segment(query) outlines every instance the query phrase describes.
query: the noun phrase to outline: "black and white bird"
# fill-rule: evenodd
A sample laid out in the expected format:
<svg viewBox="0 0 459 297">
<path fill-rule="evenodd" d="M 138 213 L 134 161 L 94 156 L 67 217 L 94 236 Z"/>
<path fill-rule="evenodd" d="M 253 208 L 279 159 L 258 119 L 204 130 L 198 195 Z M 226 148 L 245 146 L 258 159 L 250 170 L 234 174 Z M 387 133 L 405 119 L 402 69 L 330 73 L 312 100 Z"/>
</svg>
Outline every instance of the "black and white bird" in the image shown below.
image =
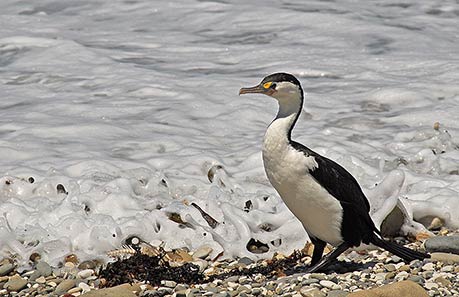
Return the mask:
<svg viewBox="0 0 459 297">
<path fill-rule="evenodd" d="M 389 251 L 407 261 L 427 258 L 431 255 L 415 251 L 384 239 L 369 215 L 370 205 L 355 178 L 341 166 L 335 162 L 318 154 L 305 146 L 291 139 L 292 130 L 302 110 L 304 96 L 300 82 L 292 75 L 287 73 L 276 73 L 265 77 L 259 85 L 247 88 L 241 88 L 239 94 L 256 93 L 268 95 L 278 101 L 279 109 L 276 117 L 269 126 L 265 134 L 262 153 L 265 171 L 269 180 L 293 214 L 300 220 L 314 245 L 314 249 L 310 266 L 307 272 L 313 272 L 324 269 L 330 264 L 343 252 L 351 247 L 357 247 L 362 243 L 375 245 Z M 336 248 L 326 256 L 322 257 L 327 242 Z"/>
</svg>

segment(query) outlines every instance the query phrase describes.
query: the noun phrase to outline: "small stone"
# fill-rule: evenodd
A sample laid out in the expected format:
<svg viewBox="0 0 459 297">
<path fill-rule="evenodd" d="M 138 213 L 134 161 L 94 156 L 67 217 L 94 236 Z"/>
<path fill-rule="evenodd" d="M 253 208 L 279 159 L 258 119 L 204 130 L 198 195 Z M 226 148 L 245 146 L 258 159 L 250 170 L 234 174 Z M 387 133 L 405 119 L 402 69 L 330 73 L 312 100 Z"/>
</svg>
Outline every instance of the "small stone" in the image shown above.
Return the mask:
<svg viewBox="0 0 459 297">
<path fill-rule="evenodd" d="M 319 283 L 319 280 L 314 278 L 310 278 L 308 279 L 303 279 L 301 283 L 304 286 L 310 285 L 314 283 Z"/>
<path fill-rule="evenodd" d="M 42 276 L 40 272 L 37 270 L 36 270 L 31 273 L 33 274 L 30 274 L 28 278 L 29 278 L 29 281 L 34 281 L 40 277 L 41 276 Z"/>
<path fill-rule="evenodd" d="M 85 279 L 93 275 L 94 275 L 94 270 L 90 269 L 87 269 L 79 271 L 77 275 L 79 275 L 77 276 L 83 279 Z"/>
<path fill-rule="evenodd" d="M 405 271 L 401 271 L 403 272 L 399 272 L 395 277 L 395 280 L 398 281 L 404 280 L 407 279 L 408 275 L 409 277 L 409 273 Z"/>
<path fill-rule="evenodd" d="M 453 236 L 438 236 L 427 239 L 424 243 L 425 249 L 429 252 L 443 252 L 448 253 L 459 254 L 459 236 L 455 235 Z"/>
<path fill-rule="evenodd" d="M 35 252 L 31 254 L 29 258 L 29 260 L 33 262 L 33 263 L 37 263 L 40 259 L 41 261 L 41 255 L 39 253 Z"/>
<path fill-rule="evenodd" d="M 381 281 L 381 282 L 385 280 L 386 273 L 377 273 L 374 275 L 374 279 L 377 281 Z"/>
<path fill-rule="evenodd" d="M 434 282 L 441 285 L 445 287 L 450 287 L 452 284 L 452 282 L 442 276 L 440 276 L 436 278 L 435 277 Z"/>
<path fill-rule="evenodd" d="M 417 260 L 413 260 L 410 264 L 410 267 L 415 268 L 421 268 L 423 264 L 423 262 L 419 260 L 415 259 Z"/>
<path fill-rule="evenodd" d="M 176 297 L 193 297 L 194 295 L 191 291 L 190 289 L 186 289 L 184 290 L 176 291 L 175 294 Z"/>
<path fill-rule="evenodd" d="M 97 290 L 92 290 L 80 296 L 89 297 L 109 297 L 107 296 L 114 297 L 135 297 L 137 296 L 133 292 L 126 288 L 118 286 L 115 287 Z"/>
<path fill-rule="evenodd" d="M 404 271 L 409 272 L 411 270 L 409 265 L 404 265 L 400 267 L 399 270 L 400 271 Z"/>
<path fill-rule="evenodd" d="M 86 284 L 84 285 L 88 286 L 89 290 L 85 291 L 81 289 L 83 288 L 79 287 L 75 287 L 67 291 L 68 294 L 72 294 L 81 292 L 82 291 L 84 293 L 90 290 L 89 286 Z M 85 283 L 80 283 L 80 285 L 83 284 Z"/>
<path fill-rule="evenodd" d="M 90 286 L 87 284 L 83 282 L 81 282 L 79 283 L 77 288 L 81 289 L 81 290 L 83 293 L 88 292 L 91 290 Z"/>
<path fill-rule="evenodd" d="M 189 289 L 189 285 L 185 284 L 179 284 L 173 289 L 176 291 L 186 290 Z"/>
<path fill-rule="evenodd" d="M 387 271 L 390 272 L 395 271 L 396 269 L 395 265 L 393 264 L 387 264 L 384 266 Z"/>
<path fill-rule="evenodd" d="M 423 284 L 424 283 L 424 279 L 420 276 L 416 275 L 413 275 L 409 277 L 408 280 L 415 282 L 419 284 Z"/>
<path fill-rule="evenodd" d="M 410 281 L 406 280 L 390 284 L 384 285 L 380 287 L 354 292 L 348 295 L 348 297 L 393 297 L 397 296 L 410 297 L 427 297 L 429 296 L 425 290 L 417 283 Z"/>
<path fill-rule="evenodd" d="M 15 265 L 14 265 L 11 263 L 5 263 L 0 266 L 0 276 L 3 276 L 7 275 L 15 269 Z"/>
<path fill-rule="evenodd" d="M 122 288 L 127 289 L 132 292 L 138 292 L 142 291 L 141 285 L 138 283 L 128 284 L 130 283 L 126 283 L 119 285 L 112 288 Z M 167 289 L 169 290 L 170 288 L 161 287 L 157 289 Z M 172 291 L 171 289 L 170 291 Z"/>
<path fill-rule="evenodd" d="M 27 285 L 28 281 L 18 275 L 14 275 L 4 284 L 3 288 L 6 289 L 11 292 L 12 291 L 18 292 L 25 288 Z"/>
<path fill-rule="evenodd" d="M 248 277 L 246 276 L 240 276 L 238 280 L 239 284 L 248 284 L 250 281 Z"/>
<path fill-rule="evenodd" d="M 55 291 L 56 294 L 61 294 L 65 293 L 72 288 L 75 287 L 75 280 L 71 279 L 66 279 L 59 283 L 60 284 L 56 286 Z"/>
<path fill-rule="evenodd" d="M 327 297 L 344 297 L 348 296 L 349 292 L 341 290 L 333 290 L 328 292 Z"/>
<path fill-rule="evenodd" d="M 240 259 L 237 261 L 241 264 L 249 265 L 254 263 L 254 261 L 247 257 L 244 257 Z"/>
<path fill-rule="evenodd" d="M 163 280 L 162 282 L 161 280 L 161 285 L 162 285 L 169 288 L 175 288 L 177 284 L 175 281 L 169 280 Z"/>
<path fill-rule="evenodd" d="M 428 230 L 437 230 L 441 229 L 442 226 L 444 226 L 444 221 L 441 219 L 437 217 L 436 217 L 434 218 L 433 218 L 428 228 Z"/>
<path fill-rule="evenodd" d="M 397 263 L 401 261 L 403 259 L 395 255 L 392 255 L 390 259 L 392 260 L 390 261 Z"/>
<path fill-rule="evenodd" d="M 227 280 L 224 281 L 229 282 L 237 282 L 239 278 L 239 276 L 235 275 L 233 276 L 231 276 L 225 279 Z"/>
<path fill-rule="evenodd" d="M 422 270 L 427 271 L 431 271 L 435 270 L 435 264 L 431 262 L 430 262 L 428 263 L 427 263 L 422 266 Z"/>
<path fill-rule="evenodd" d="M 253 288 L 252 290 L 252 294 L 256 296 L 260 295 L 262 293 L 262 289 L 260 288 Z"/>
<path fill-rule="evenodd" d="M 310 274 L 309 278 L 312 278 L 320 280 L 326 280 L 327 278 L 327 276 L 325 274 L 321 273 L 314 273 Z"/>
<path fill-rule="evenodd" d="M 51 266 L 47 263 L 43 261 L 39 261 L 36 265 L 37 272 L 38 271 L 42 276 L 46 277 L 51 275 L 52 274 L 52 270 Z"/>
<path fill-rule="evenodd" d="M 440 261 L 446 263 L 459 263 L 459 255 L 449 253 L 435 252 L 433 253 L 431 253 L 431 260 L 434 261 Z"/>
<path fill-rule="evenodd" d="M 78 266 L 78 268 L 82 270 L 87 269 L 92 269 L 94 270 L 97 266 L 97 261 L 93 260 L 88 260 L 81 262 Z"/>
<path fill-rule="evenodd" d="M 426 282 L 424 285 L 425 288 L 429 290 L 433 289 L 434 288 L 438 288 L 438 284 L 431 282 Z"/>
<path fill-rule="evenodd" d="M 388 280 L 393 279 L 396 275 L 396 273 L 394 272 L 390 272 L 386 274 L 385 279 Z"/>
<path fill-rule="evenodd" d="M 319 283 L 321 286 L 332 290 L 336 290 L 341 289 L 341 287 L 335 283 L 331 281 L 327 280 L 321 280 Z"/>
<path fill-rule="evenodd" d="M 36 283 L 42 284 L 46 283 L 46 278 L 43 276 L 41 276 L 36 279 L 35 280 Z"/>
<path fill-rule="evenodd" d="M 421 273 L 422 277 L 425 277 L 423 278 L 428 279 L 432 278 L 433 274 L 433 271 L 424 271 Z"/>
<path fill-rule="evenodd" d="M 77 266 L 72 262 L 65 262 L 64 267 L 69 270 L 71 270 L 75 268 Z"/>
<path fill-rule="evenodd" d="M 227 281 L 227 285 L 229 288 L 236 289 L 239 285 L 238 283 L 229 281 L 228 283 Z"/>
<path fill-rule="evenodd" d="M 79 261 L 78 257 L 74 254 L 70 254 L 66 256 L 65 255 L 64 262 L 70 262 L 76 265 Z"/>
<path fill-rule="evenodd" d="M 302 287 L 300 290 L 300 292 L 301 296 L 306 297 L 325 297 L 326 295 L 325 293 L 321 291 L 317 288 L 306 287 Z"/>
<path fill-rule="evenodd" d="M 193 258 L 196 259 L 206 259 L 210 254 L 213 250 L 212 248 L 206 245 L 201 245 L 193 254 Z"/>
<path fill-rule="evenodd" d="M 454 266 L 450 265 L 447 265 L 441 268 L 441 272 L 453 272 L 454 270 Z"/>
</svg>

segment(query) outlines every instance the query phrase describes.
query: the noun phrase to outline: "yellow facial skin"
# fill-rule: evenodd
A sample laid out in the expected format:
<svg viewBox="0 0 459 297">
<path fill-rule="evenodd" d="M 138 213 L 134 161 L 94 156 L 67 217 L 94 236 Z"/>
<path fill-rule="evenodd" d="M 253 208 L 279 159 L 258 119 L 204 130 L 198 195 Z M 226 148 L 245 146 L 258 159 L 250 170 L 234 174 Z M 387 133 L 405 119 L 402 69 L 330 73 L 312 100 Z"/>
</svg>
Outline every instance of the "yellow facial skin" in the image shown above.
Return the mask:
<svg viewBox="0 0 459 297">
<path fill-rule="evenodd" d="M 272 84 L 272 82 L 266 82 L 268 83 L 264 83 L 263 86 L 265 89 L 269 89 Z"/>
</svg>

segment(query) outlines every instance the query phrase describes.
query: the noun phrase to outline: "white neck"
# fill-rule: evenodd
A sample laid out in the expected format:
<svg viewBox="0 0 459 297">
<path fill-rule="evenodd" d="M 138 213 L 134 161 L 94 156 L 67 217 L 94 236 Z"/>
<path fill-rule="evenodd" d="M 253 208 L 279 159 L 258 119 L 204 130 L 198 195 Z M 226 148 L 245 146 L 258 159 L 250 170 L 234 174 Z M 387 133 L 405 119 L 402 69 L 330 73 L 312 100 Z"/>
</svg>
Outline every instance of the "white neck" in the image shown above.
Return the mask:
<svg viewBox="0 0 459 297">
<path fill-rule="evenodd" d="M 271 135 L 277 138 L 290 137 L 289 132 L 294 124 L 296 119 L 301 111 L 301 106 L 302 102 L 301 97 L 297 96 L 297 94 L 293 94 L 287 97 L 277 98 L 279 105 L 279 109 L 276 117 L 270 125 L 268 129 L 267 134 L 273 129 L 276 130 L 276 135 Z M 279 135 L 283 133 L 283 136 Z M 268 135 L 264 136 L 267 137 Z"/>
</svg>

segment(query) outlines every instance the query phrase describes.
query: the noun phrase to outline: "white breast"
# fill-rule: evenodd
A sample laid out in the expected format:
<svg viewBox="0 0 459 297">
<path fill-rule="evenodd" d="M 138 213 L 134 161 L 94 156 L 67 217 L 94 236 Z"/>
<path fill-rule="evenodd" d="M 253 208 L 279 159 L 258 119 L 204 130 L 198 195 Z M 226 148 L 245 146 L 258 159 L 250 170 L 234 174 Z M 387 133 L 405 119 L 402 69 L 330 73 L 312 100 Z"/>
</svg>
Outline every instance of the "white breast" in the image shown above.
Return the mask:
<svg viewBox="0 0 459 297">
<path fill-rule="evenodd" d="M 317 168 L 317 163 L 314 157 L 310 156 L 305 156 L 303 152 L 298 151 L 291 146 L 287 138 L 287 131 L 294 119 L 295 114 L 290 117 L 278 118 L 269 126 L 264 139 L 263 152 L 263 159 L 266 173 L 268 178 L 283 200 L 292 212 L 302 223 L 308 234 L 327 242 L 335 246 L 343 242 L 341 234 L 342 208 L 338 200 L 329 194 L 309 173 L 309 169 Z"/>
</svg>

